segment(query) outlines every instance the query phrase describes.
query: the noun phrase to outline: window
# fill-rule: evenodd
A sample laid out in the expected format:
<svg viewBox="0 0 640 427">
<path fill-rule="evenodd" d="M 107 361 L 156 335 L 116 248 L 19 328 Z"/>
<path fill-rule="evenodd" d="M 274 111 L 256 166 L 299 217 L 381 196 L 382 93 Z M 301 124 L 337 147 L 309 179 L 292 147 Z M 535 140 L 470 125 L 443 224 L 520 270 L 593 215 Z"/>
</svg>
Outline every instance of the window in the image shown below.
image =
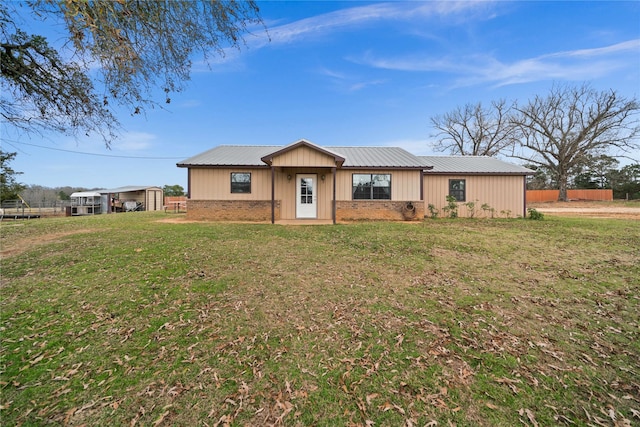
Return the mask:
<svg viewBox="0 0 640 427">
<path fill-rule="evenodd" d="M 465 189 L 465 180 L 455 180 L 451 179 L 453 180 L 449 180 L 449 195 L 455 198 L 459 202 L 465 202 L 466 198 Z"/>
<path fill-rule="evenodd" d="M 251 193 L 251 173 L 231 173 L 231 193 Z"/>
<path fill-rule="evenodd" d="M 391 174 L 353 174 L 353 200 L 391 200 Z"/>
<path fill-rule="evenodd" d="M 313 178 L 300 178 L 300 204 L 313 204 Z"/>
</svg>

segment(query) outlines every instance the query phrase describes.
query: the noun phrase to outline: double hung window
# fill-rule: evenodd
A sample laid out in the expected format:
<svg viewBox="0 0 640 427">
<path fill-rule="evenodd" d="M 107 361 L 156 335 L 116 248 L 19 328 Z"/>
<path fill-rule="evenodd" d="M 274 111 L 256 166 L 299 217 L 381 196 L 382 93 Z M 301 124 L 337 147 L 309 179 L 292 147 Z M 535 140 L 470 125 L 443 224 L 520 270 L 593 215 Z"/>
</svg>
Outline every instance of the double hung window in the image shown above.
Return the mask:
<svg viewBox="0 0 640 427">
<path fill-rule="evenodd" d="M 231 173 L 231 193 L 251 193 L 251 173 L 244 172 L 242 173 Z"/>
<path fill-rule="evenodd" d="M 455 198 L 459 202 L 466 202 L 466 185 L 465 180 L 455 179 L 449 179 L 449 195 Z"/>
</svg>

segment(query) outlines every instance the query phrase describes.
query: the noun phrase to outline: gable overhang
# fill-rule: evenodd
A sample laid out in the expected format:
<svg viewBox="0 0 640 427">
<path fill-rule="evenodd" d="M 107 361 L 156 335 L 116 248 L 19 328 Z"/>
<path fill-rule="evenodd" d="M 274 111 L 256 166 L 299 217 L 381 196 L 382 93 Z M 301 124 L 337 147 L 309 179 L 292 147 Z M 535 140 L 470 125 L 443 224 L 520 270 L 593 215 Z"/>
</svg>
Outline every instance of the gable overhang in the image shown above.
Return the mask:
<svg viewBox="0 0 640 427">
<path fill-rule="evenodd" d="M 211 169 L 211 168 L 218 169 L 269 169 L 270 166 L 265 164 L 261 165 L 254 165 L 232 164 L 178 164 L 178 167 L 193 169 L 204 169 L 202 168 Z"/>
<path fill-rule="evenodd" d="M 409 171 L 407 170 L 423 171 L 425 170 L 424 166 L 377 166 L 355 165 L 350 166 L 342 166 L 341 170 L 385 170 L 389 171 L 396 170 L 400 170 Z"/>
<path fill-rule="evenodd" d="M 307 147 L 315 151 L 333 159 L 336 167 L 341 168 L 345 160 L 345 158 L 331 151 L 312 143 L 306 139 L 302 139 L 272 153 L 265 155 L 261 159 L 267 166 L 272 166 L 274 158 L 285 154 L 289 152 L 303 147 Z"/>
<path fill-rule="evenodd" d="M 458 171 L 436 171 L 424 169 L 424 175 L 456 175 L 479 176 L 525 176 L 534 175 L 534 173 L 528 172 L 519 173 L 513 172 L 480 172 Z"/>
</svg>

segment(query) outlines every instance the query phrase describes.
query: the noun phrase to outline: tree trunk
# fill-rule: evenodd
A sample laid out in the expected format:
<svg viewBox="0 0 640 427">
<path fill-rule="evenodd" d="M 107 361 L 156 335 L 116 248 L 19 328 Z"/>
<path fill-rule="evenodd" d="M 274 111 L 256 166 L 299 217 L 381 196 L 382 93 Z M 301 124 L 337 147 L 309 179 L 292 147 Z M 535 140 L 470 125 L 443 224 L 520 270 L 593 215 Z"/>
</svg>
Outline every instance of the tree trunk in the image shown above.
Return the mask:
<svg viewBox="0 0 640 427">
<path fill-rule="evenodd" d="M 559 173 L 558 178 L 559 192 L 558 201 L 564 201 L 564 202 L 568 201 L 567 196 L 567 191 L 568 173 L 563 171 Z"/>
</svg>

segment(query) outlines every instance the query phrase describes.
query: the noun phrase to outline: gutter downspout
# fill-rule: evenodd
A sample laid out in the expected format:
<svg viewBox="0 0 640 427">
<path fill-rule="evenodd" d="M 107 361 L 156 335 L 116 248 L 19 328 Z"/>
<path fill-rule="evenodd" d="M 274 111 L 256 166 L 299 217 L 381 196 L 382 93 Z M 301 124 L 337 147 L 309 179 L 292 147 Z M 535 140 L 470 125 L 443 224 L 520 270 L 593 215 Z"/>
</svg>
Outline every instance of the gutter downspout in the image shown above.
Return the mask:
<svg viewBox="0 0 640 427">
<path fill-rule="evenodd" d="M 424 205 L 424 171 L 422 168 L 420 171 L 420 199 L 423 203 Z"/>
<path fill-rule="evenodd" d="M 335 226 L 336 222 L 336 204 L 337 206 L 336 197 L 336 176 L 337 174 L 336 167 L 332 167 L 333 185 L 333 190 L 332 211 L 332 217 L 333 223 Z"/>
<path fill-rule="evenodd" d="M 275 225 L 275 170 L 274 166 L 271 166 L 271 223 Z"/>
<path fill-rule="evenodd" d="M 527 208 L 527 203 L 526 198 L 527 194 L 527 190 L 526 186 L 527 182 L 527 176 L 525 175 L 523 175 L 523 218 L 526 218 Z"/>
<path fill-rule="evenodd" d="M 188 200 L 191 199 L 191 168 L 188 168 L 187 171 L 188 172 L 187 175 L 188 182 L 187 183 L 187 201 L 185 201 L 185 206 L 189 205 L 188 204 Z"/>
</svg>

